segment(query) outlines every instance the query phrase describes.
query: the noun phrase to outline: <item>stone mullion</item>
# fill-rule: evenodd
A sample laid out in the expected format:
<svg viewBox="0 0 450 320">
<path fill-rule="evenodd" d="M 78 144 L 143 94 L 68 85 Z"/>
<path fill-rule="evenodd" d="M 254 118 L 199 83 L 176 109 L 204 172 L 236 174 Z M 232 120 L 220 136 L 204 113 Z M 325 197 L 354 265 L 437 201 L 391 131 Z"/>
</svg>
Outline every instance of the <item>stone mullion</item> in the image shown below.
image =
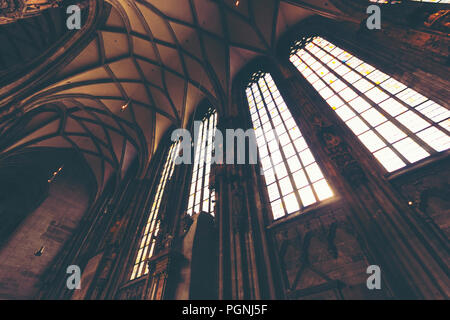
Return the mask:
<svg viewBox="0 0 450 320">
<path fill-rule="evenodd" d="M 235 228 L 236 220 L 234 214 L 234 205 L 236 204 L 234 196 L 234 186 L 232 183 L 233 179 L 240 179 L 238 172 L 238 167 L 234 164 L 226 164 L 226 174 L 225 187 L 227 191 L 227 198 L 229 199 L 228 214 L 227 213 L 228 221 L 228 228 L 225 233 L 229 235 L 230 256 L 231 270 L 230 269 L 231 281 L 231 298 L 234 299 L 240 300 L 244 299 L 245 291 L 244 289 L 242 263 L 241 244 L 240 239 L 241 235 Z M 234 129 L 236 118 L 227 118 L 228 125 L 226 129 Z M 226 148 L 225 149 L 224 156 L 225 162 L 227 158 Z M 227 143 L 230 141 L 225 141 L 225 147 L 228 148 Z M 232 151 L 235 155 L 235 150 Z"/>
<path fill-rule="evenodd" d="M 230 199 L 230 194 L 227 182 L 227 172 L 228 168 L 225 164 L 226 154 L 226 148 L 225 141 L 223 141 L 222 148 L 223 164 L 217 163 L 213 164 L 211 170 L 211 177 L 213 181 L 212 185 L 215 191 L 215 196 L 216 200 L 215 207 L 215 215 L 216 225 L 218 229 L 219 236 L 218 243 L 218 299 L 231 299 L 232 295 L 231 270 L 231 252 L 228 226 L 230 225 L 229 211 Z M 227 126 L 228 120 L 223 114 L 218 120 L 217 129 L 224 133 Z"/>
<path fill-rule="evenodd" d="M 234 165 L 228 164 L 216 164 L 213 173 L 215 175 L 216 201 L 219 200 L 219 206 L 216 202 L 216 217 L 219 230 L 219 299 L 242 299 L 243 295 L 242 275 L 242 271 L 240 270 L 241 262 L 239 251 L 240 251 L 239 235 L 235 234 L 233 228 L 233 196 L 233 187 L 230 183 L 231 179 L 234 175 Z M 233 123 L 233 117 L 219 117 L 218 129 L 225 133 L 226 129 L 234 128 Z M 226 141 L 224 141 L 223 148 L 223 160 L 226 161 Z"/>
<path fill-rule="evenodd" d="M 224 219 L 225 219 L 224 215 L 226 200 L 225 192 L 224 177 L 224 171 L 223 166 L 220 169 L 217 167 L 212 168 L 211 173 L 215 175 L 214 178 L 214 188 L 216 196 L 215 209 L 215 215 L 216 225 L 218 229 L 218 233 L 219 237 L 218 242 L 218 289 L 218 298 L 221 300 L 228 299 L 225 286 L 227 286 L 225 276 L 224 274 L 225 270 L 225 261 L 227 258 L 225 252 L 226 240 L 224 234 Z"/>
<path fill-rule="evenodd" d="M 245 277 L 250 273 L 249 270 L 245 270 L 244 266 L 248 265 L 248 260 L 244 238 L 245 234 L 243 223 L 244 214 L 248 214 L 247 206 L 243 203 L 245 199 L 238 196 L 243 196 L 246 194 L 244 184 L 245 178 L 242 172 L 242 165 L 232 164 L 227 164 L 228 172 L 228 185 L 231 197 L 231 204 L 229 216 L 230 218 L 229 230 L 231 237 L 232 252 L 234 255 L 234 264 L 232 264 L 232 276 L 234 288 L 233 292 L 234 294 L 233 299 L 250 299 L 248 278 Z M 240 127 L 240 118 L 234 117 L 230 118 L 229 129 L 235 129 Z M 235 212 L 236 207 L 241 208 L 239 212 Z M 225 143 L 230 143 L 230 141 L 226 141 Z M 239 206 L 236 202 L 240 202 Z M 236 161 L 236 156 L 233 160 Z"/>
<path fill-rule="evenodd" d="M 210 178 L 214 180 L 211 184 L 215 191 L 215 216 L 216 226 L 218 230 L 218 298 L 221 300 L 231 298 L 230 286 L 231 286 L 230 280 L 227 276 L 230 257 L 229 242 L 226 236 L 228 234 L 226 227 L 229 223 L 228 215 L 225 214 L 228 212 L 228 206 L 230 203 L 229 199 L 229 194 L 226 182 L 227 177 L 226 170 L 227 170 L 225 164 L 212 164 L 211 173 Z M 219 118 L 218 129 L 223 130 L 222 124 L 223 122 L 222 118 Z"/>
<path fill-rule="evenodd" d="M 247 165 L 235 166 L 229 170 L 231 179 L 234 175 L 238 186 L 242 188 L 243 200 L 241 216 L 238 222 L 235 214 L 230 210 L 231 223 L 230 230 L 236 222 L 239 226 L 235 232 L 241 234 L 242 249 L 241 254 L 245 254 L 246 264 L 241 266 L 245 274 L 249 275 L 245 285 L 246 291 L 244 294 L 244 299 L 275 299 L 277 296 L 274 280 L 275 275 L 272 270 L 274 257 L 270 249 L 265 227 L 265 221 L 270 215 L 271 210 L 264 179 L 261 174 L 259 165 Z M 233 128 L 238 127 L 242 128 L 244 131 L 252 127 L 252 122 L 250 118 L 250 114 L 246 100 L 245 91 L 242 87 L 234 91 L 234 101 L 232 108 L 238 110 L 238 115 L 234 120 Z M 239 298 L 232 296 L 233 299 Z"/>
<path fill-rule="evenodd" d="M 256 256 L 255 233 L 253 229 L 253 225 L 252 220 L 253 220 L 251 206 L 249 196 L 245 197 L 246 201 L 247 214 L 246 219 L 246 224 L 247 226 L 246 231 L 244 234 L 246 246 L 248 263 L 249 275 L 249 279 L 250 299 L 260 300 L 261 296 L 260 281 L 257 267 L 258 263 Z M 254 190 L 251 187 L 255 182 L 252 175 L 247 174 L 245 178 L 245 185 L 246 195 L 254 194 Z M 255 167 L 254 166 L 247 165 L 252 173 Z"/>
<path fill-rule="evenodd" d="M 256 179 L 259 166 L 243 165 L 235 165 L 227 164 L 223 170 L 222 181 L 226 191 L 226 198 L 222 191 L 217 197 L 230 204 L 225 210 L 224 217 L 219 217 L 219 223 L 223 223 L 224 218 L 228 219 L 227 228 L 221 235 L 221 250 L 228 245 L 230 249 L 231 297 L 224 297 L 223 289 L 221 293 L 223 298 L 240 299 L 250 299 L 275 298 L 274 286 L 272 278 L 270 256 L 268 255 L 267 242 L 265 235 L 263 224 L 263 205 L 249 195 L 262 193 L 254 189 L 262 187 L 261 182 Z M 238 116 L 228 118 L 224 127 L 231 129 L 241 127 L 244 131 L 250 127 L 248 107 L 245 103 L 243 97 L 244 92 L 237 91 L 235 95 L 241 97 L 231 108 L 238 110 Z M 226 243 L 226 232 L 230 233 L 229 244 Z M 226 266 L 221 266 L 221 274 L 224 274 Z M 222 290 L 227 279 L 222 278 Z M 251 208 L 258 208 L 257 212 L 253 212 Z M 266 270 L 267 274 L 261 274 L 261 270 Z M 223 257 L 219 264 L 223 265 Z M 263 294 L 261 285 L 265 288 Z"/>
<path fill-rule="evenodd" d="M 254 237 L 255 242 L 254 243 L 255 253 L 259 252 L 260 261 L 258 262 L 264 264 L 264 269 L 267 277 L 261 276 L 261 280 L 266 282 L 264 284 L 267 294 L 258 293 L 261 299 L 270 299 L 281 298 L 278 293 L 277 295 L 275 282 L 280 276 L 274 273 L 273 266 L 278 262 L 277 257 L 270 248 L 270 243 L 266 229 L 265 217 L 267 218 L 271 209 L 269 200 L 266 189 L 264 178 L 259 172 L 259 166 L 254 166 L 250 173 L 250 181 L 252 182 L 249 186 L 249 194 L 254 195 L 251 199 L 248 199 L 249 203 L 249 208 L 250 213 L 248 217 L 249 223 L 252 229 L 251 233 Z M 259 238 L 255 238 L 257 234 Z M 258 268 L 262 268 L 261 264 Z M 253 201 L 253 206 L 250 205 Z M 276 263 L 273 262 L 275 259 Z"/>
<path fill-rule="evenodd" d="M 233 221 L 233 223 L 235 238 L 241 249 L 240 252 L 242 276 L 247 275 L 247 278 L 242 279 L 244 291 L 242 296 L 239 296 L 239 299 L 260 299 L 260 294 L 259 277 L 257 268 L 257 264 L 255 256 L 255 248 L 253 236 L 252 220 L 250 208 L 250 200 L 248 196 L 244 196 L 243 211 L 239 214 L 243 215 L 241 217 L 231 216 L 239 221 Z M 239 178 L 242 184 L 240 186 L 243 195 L 248 195 L 252 193 L 249 187 L 251 183 L 251 177 L 246 173 L 249 165 L 237 167 Z M 237 229 L 236 228 L 236 223 L 238 224 Z M 245 264 L 241 263 L 245 260 Z"/>
</svg>

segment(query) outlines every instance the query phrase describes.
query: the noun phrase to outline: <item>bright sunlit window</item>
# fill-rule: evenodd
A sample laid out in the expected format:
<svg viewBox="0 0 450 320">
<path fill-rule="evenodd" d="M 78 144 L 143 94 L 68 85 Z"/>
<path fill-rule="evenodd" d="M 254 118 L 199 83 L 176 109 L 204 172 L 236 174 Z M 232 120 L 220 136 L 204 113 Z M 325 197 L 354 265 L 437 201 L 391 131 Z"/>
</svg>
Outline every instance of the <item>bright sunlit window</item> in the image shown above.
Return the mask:
<svg viewBox="0 0 450 320">
<path fill-rule="evenodd" d="M 174 160 L 179 150 L 180 144 L 179 142 L 175 142 L 170 147 L 163 170 L 152 205 L 149 217 L 143 231 L 143 234 L 140 240 L 138 253 L 135 262 L 130 280 L 133 280 L 142 276 L 148 273 L 148 267 L 145 260 L 153 255 L 160 225 L 159 212 L 161 201 L 167 182 L 171 179 L 174 169 L 175 164 Z"/>
<path fill-rule="evenodd" d="M 450 125 L 450 111 L 365 62 L 320 37 L 313 37 L 297 42 L 291 53 L 290 60 L 301 73 L 382 165 L 389 173 L 425 158 L 432 154 L 446 150 L 450 147 L 449 129 Z"/>
<path fill-rule="evenodd" d="M 246 91 L 251 117 L 255 132 L 261 164 L 263 169 L 274 219 L 278 219 L 282 217 L 299 211 L 319 201 L 332 197 L 333 193 L 321 170 L 302 135 L 274 81 L 269 73 L 256 73 Z"/>
<path fill-rule="evenodd" d="M 209 190 L 209 178 L 211 167 L 211 162 L 213 151 L 213 140 L 216 129 L 217 121 L 217 115 L 214 109 L 210 109 L 203 118 L 199 130 L 199 135 L 195 151 L 193 171 L 189 196 L 187 213 L 191 215 L 203 211 L 214 215 L 214 205 L 215 195 L 214 190 Z"/>
</svg>

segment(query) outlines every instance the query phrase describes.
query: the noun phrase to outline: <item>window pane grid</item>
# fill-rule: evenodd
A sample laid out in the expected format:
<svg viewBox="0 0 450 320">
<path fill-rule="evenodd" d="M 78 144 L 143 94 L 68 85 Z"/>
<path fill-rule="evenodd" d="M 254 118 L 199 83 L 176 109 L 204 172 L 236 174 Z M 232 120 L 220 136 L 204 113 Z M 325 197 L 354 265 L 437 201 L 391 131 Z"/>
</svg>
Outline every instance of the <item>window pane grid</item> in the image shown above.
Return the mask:
<svg viewBox="0 0 450 320">
<path fill-rule="evenodd" d="M 388 76 L 371 66 L 358 59 L 358 62 L 353 67 L 349 61 L 345 62 L 348 66 L 363 77 L 365 77 L 354 83 L 353 86 L 360 91 L 362 95 L 366 96 L 366 91 L 371 96 L 367 97 L 374 102 L 373 105 L 381 112 L 387 112 L 390 116 L 389 108 L 380 108 L 377 103 L 383 102 L 389 99 L 390 100 L 404 106 L 402 111 L 405 112 L 413 106 L 419 107 L 426 103 L 432 103 L 441 115 L 445 118 L 450 117 L 450 111 L 430 100 L 392 78 Z M 436 125 L 432 115 L 424 112 L 421 113 L 416 111 L 416 116 L 422 117 L 424 121 L 429 123 L 429 125 Z M 337 59 L 343 55 L 347 57 L 348 53 L 342 53 L 338 56 L 333 55 L 336 50 L 343 51 L 335 46 L 334 50 L 322 45 L 321 49 L 324 51 L 327 50 L 328 54 Z M 410 127 L 405 126 L 404 130 L 410 130 Z M 354 56 L 350 61 L 357 60 Z M 313 43 L 320 47 L 313 39 Z M 344 73 L 343 78 L 347 80 Z M 335 72 L 332 68 L 330 72 Z"/>
<path fill-rule="evenodd" d="M 276 100 L 278 103 L 275 105 L 279 106 L 279 110 L 281 111 L 283 119 L 285 120 L 279 127 L 283 126 L 281 132 L 277 132 L 275 127 L 275 133 L 278 137 L 282 147 L 281 150 L 281 154 L 283 158 L 284 163 L 286 163 L 286 149 L 290 139 L 292 143 L 292 132 L 296 130 L 298 131 L 298 138 L 301 138 L 302 136 L 299 129 L 296 129 L 297 126 L 292 117 L 292 116 L 274 83 L 273 79 L 270 78 L 270 86 L 267 80 L 267 78 L 263 78 L 265 82 L 265 87 L 269 89 L 269 88 L 273 88 L 273 90 L 269 90 L 272 100 Z M 288 159 L 288 164 L 292 163 L 297 166 L 294 171 L 291 165 L 286 166 L 288 171 L 291 184 L 291 187 L 295 183 L 292 177 L 293 172 L 294 174 L 299 169 L 305 169 L 305 166 L 302 161 L 301 158 L 296 155 Z M 288 134 L 290 130 L 289 138 L 287 135 L 285 137 L 286 143 L 283 143 L 280 133 L 284 134 Z M 295 193 L 298 202 L 304 207 L 301 200 L 299 195 Z M 315 199 L 319 198 L 316 193 L 315 189 L 312 189 Z M 306 175 L 308 181 L 310 185 L 311 183 L 309 175 Z M 274 97 L 276 93 L 277 98 Z M 267 77 L 270 77 L 269 73 Z M 302 150 L 296 150 L 299 152 Z M 284 186 L 288 184 L 282 184 Z"/>
<path fill-rule="evenodd" d="M 272 78 L 269 73 L 257 73 L 247 89 L 246 93 L 256 137 L 261 165 L 265 178 L 274 219 L 278 219 L 289 214 L 299 211 L 310 205 L 334 196 L 330 188 L 304 140 L 300 131 Z M 305 152 L 309 152 L 308 157 Z M 263 129 L 260 129 L 262 123 Z"/>
<path fill-rule="evenodd" d="M 170 147 L 162 173 L 152 205 L 149 216 L 139 243 L 140 243 L 135 262 L 130 279 L 133 280 L 142 276 L 149 272 L 145 260 L 153 255 L 154 248 L 156 243 L 156 238 L 159 231 L 159 210 L 162 197 L 168 180 L 171 180 L 175 165 L 174 160 L 179 150 L 180 144 L 179 142 L 175 142 Z"/>
<path fill-rule="evenodd" d="M 346 89 L 340 91 L 343 92 L 348 90 L 346 94 L 341 96 L 338 103 L 333 99 L 339 94 L 330 84 L 330 92 L 332 92 L 328 99 L 326 99 L 330 106 L 335 110 L 338 115 L 361 140 L 372 153 L 390 144 L 385 138 L 385 137 L 375 130 L 371 123 L 368 122 L 367 112 L 374 112 L 371 103 L 365 100 L 359 102 L 367 103 L 367 108 L 360 109 L 360 112 L 363 116 L 364 112 L 367 117 L 359 116 L 359 112 L 355 109 L 355 105 L 351 102 L 356 100 L 358 95 L 351 95 L 352 91 L 348 85 L 346 85 Z M 400 158 L 395 162 L 398 164 L 404 164 L 408 160 L 400 153 L 394 149 L 391 151 L 394 153 L 393 157 Z M 382 164 L 390 165 L 388 159 L 384 160 L 383 158 Z M 372 135 L 368 136 L 368 131 L 372 133 Z M 325 83 L 321 78 L 316 81 L 321 81 Z M 348 101 L 348 103 L 344 102 L 341 98 Z M 375 144 L 379 148 L 374 148 Z M 328 71 L 327 72 L 332 70 L 324 68 Z M 369 136 L 371 139 L 367 139 Z"/>
<path fill-rule="evenodd" d="M 268 169 L 275 168 L 275 165 L 280 166 L 282 161 L 285 161 L 285 157 L 281 158 L 281 153 L 278 147 L 275 143 L 275 136 L 273 133 L 273 122 L 269 117 L 266 109 L 268 101 L 270 103 L 274 100 L 272 96 L 269 91 L 269 86 L 264 79 L 265 78 L 261 78 L 254 88 L 253 93 L 257 92 L 258 97 L 262 92 L 261 87 L 263 87 L 265 92 L 266 92 L 264 100 L 260 103 L 265 106 L 258 110 L 259 120 L 263 117 L 267 117 L 267 122 L 268 124 L 263 132 L 263 136 L 264 138 L 261 142 L 261 146 L 265 145 L 266 141 L 272 141 L 273 149 L 269 152 L 267 156 L 262 163 L 263 165 L 263 170 Z M 277 209 L 281 211 L 281 205 L 284 211 L 286 211 L 287 206 L 284 199 L 279 199 L 282 192 L 280 184 L 277 179 L 274 183 L 268 186 L 269 196 L 269 200 L 276 200 L 279 207 Z M 276 161 L 272 155 L 277 153 L 280 154 L 280 161 Z M 287 183 L 292 191 L 292 180 Z M 278 114 L 278 111 L 273 111 L 275 118 Z M 267 135 L 272 134 L 273 138 L 268 138 Z M 278 127 L 283 127 L 285 130 L 283 122 Z M 299 199 L 300 198 L 296 199 L 297 203 L 300 203 Z"/>
<path fill-rule="evenodd" d="M 378 84 L 367 80 L 362 78 L 354 83 L 353 84 L 355 90 L 359 92 L 359 96 L 365 97 L 367 102 L 371 104 L 378 112 L 374 113 L 372 108 L 372 115 L 381 113 L 391 120 L 395 119 L 390 114 L 386 112 L 386 108 L 380 108 L 377 103 L 385 101 L 389 98 L 389 95 L 383 93 L 381 89 L 375 88 Z M 358 72 L 363 76 L 368 75 L 375 69 L 373 67 L 369 66 L 364 63 L 358 59 L 358 62 L 353 65 L 353 69 Z M 394 81 L 404 87 L 400 91 L 407 87 L 402 85 L 393 79 L 388 80 L 384 77 L 381 83 L 380 81 L 381 87 L 385 83 L 390 81 L 391 83 Z M 405 127 L 405 124 L 400 122 L 397 126 L 401 127 L 403 131 L 410 131 L 407 124 Z M 355 99 L 356 95 L 354 95 L 347 99 L 346 100 L 350 103 Z M 346 82 L 349 87 L 352 86 L 346 80 L 344 75 L 343 81 Z M 429 151 L 433 152 L 427 145 L 423 146 Z M 333 69 L 329 69 L 329 71 L 334 73 Z M 434 123 L 429 123 L 426 127 L 431 125 Z M 366 65 L 362 68 L 359 67 L 363 65 Z M 370 119 L 372 118 L 365 117 L 365 119 Z M 350 61 L 355 60 L 353 57 Z M 425 119 L 423 122 L 428 123 Z M 415 141 L 420 144 L 420 141 Z M 335 92 L 339 94 L 341 92 Z M 408 110 L 405 107 L 404 110 Z M 416 137 L 415 140 L 419 140 Z M 336 49 L 331 51 L 332 52 L 336 50 Z M 334 85 L 329 85 L 332 87 Z M 413 132 L 409 132 L 410 134 Z"/>
<path fill-rule="evenodd" d="M 450 145 L 450 138 L 445 127 L 445 122 L 449 119 L 450 111 L 423 96 L 392 78 L 323 39 L 319 37 L 314 37 L 302 48 L 296 49 L 291 55 L 290 59 L 293 64 L 327 102 L 330 106 L 389 172 L 393 171 L 424 158 L 434 153 L 448 149 Z M 322 58 L 319 61 L 319 51 Z"/>
<path fill-rule="evenodd" d="M 201 122 L 199 129 L 199 134 L 195 148 L 195 153 L 193 169 L 187 213 L 191 215 L 203 211 L 214 214 L 214 191 L 209 191 L 209 175 L 211 167 L 211 162 L 213 150 L 213 140 L 217 122 L 217 115 L 214 110 L 210 109 Z"/>
<path fill-rule="evenodd" d="M 409 109 L 413 110 L 413 107 L 422 109 L 424 104 L 432 104 L 437 111 L 442 115 L 442 119 L 449 118 L 450 114 L 450 111 L 428 99 L 420 94 L 371 66 L 358 59 L 358 65 L 352 69 L 367 79 L 360 79 L 377 86 L 380 91 L 384 92 L 383 96 L 386 98 L 390 97 L 398 103 L 407 107 L 402 110 L 405 111 Z M 333 55 L 336 50 L 343 51 L 337 47 L 333 49 L 328 48 L 324 45 L 324 41 L 319 42 L 313 39 L 313 43 L 317 46 L 320 46 L 323 51 L 327 50 L 328 53 L 337 59 L 339 58 Z M 436 125 L 436 119 L 433 119 L 432 115 L 427 112 L 416 112 L 414 112 L 432 125 Z M 367 71 L 362 73 L 360 66 L 364 66 L 362 69 Z M 386 108 L 382 108 L 382 111 L 390 112 Z M 356 59 L 354 56 L 350 61 Z M 345 64 L 349 65 L 348 60 Z M 376 92 L 375 88 L 371 89 Z M 346 53 L 343 55 L 351 55 Z M 365 91 L 360 92 L 365 94 Z M 356 83 L 353 84 L 357 87 Z"/>
</svg>

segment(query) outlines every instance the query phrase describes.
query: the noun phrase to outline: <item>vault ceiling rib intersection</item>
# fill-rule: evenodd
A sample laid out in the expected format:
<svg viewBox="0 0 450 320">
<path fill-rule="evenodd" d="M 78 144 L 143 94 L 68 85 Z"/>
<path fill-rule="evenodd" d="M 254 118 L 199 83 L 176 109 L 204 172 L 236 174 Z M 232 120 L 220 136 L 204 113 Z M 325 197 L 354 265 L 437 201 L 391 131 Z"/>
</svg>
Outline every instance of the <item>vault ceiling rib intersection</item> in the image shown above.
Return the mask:
<svg viewBox="0 0 450 320">
<path fill-rule="evenodd" d="M 189 117 L 202 99 L 206 98 L 220 110 L 226 105 L 233 77 L 248 61 L 259 55 L 273 53 L 278 37 L 288 28 L 313 14 L 308 9 L 295 5 L 294 1 L 270 0 L 240 0 L 238 7 L 235 0 L 108 0 L 111 7 L 106 23 L 96 30 L 94 36 L 87 46 L 51 80 L 48 85 L 31 96 L 22 103 L 26 112 L 35 112 L 26 121 L 23 139 L 9 147 L 6 151 L 25 146 L 70 147 L 82 152 L 94 172 L 100 190 L 114 172 L 119 172 L 121 177 L 133 158 L 139 156 L 143 169 L 147 165 L 161 138 L 170 126 L 185 127 Z M 327 1 L 319 1 L 318 6 L 326 3 L 327 10 L 335 8 Z"/>
</svg>

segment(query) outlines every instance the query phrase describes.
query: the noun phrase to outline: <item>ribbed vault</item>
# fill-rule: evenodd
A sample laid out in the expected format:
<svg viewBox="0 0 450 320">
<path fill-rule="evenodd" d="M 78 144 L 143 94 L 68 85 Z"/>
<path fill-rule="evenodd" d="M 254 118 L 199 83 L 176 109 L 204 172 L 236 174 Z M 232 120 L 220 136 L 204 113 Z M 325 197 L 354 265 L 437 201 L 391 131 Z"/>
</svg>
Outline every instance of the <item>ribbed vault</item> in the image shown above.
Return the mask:
<svg viewBox="0 0 450 320">
<path fill-rule="evenodd" d="M 54 8 L 46 10 L 41 14 L 27 19 L 19 19 L 16 23 L 0 25 L 0 76 L 3 76 L 2 70 L 8 69 L 19 64 L 22 65 L 32 59 L 44 52 L 51 46 L 59 40 L 69 31 L 65 26 L 66 13 L 62 8 Z"/>
<path fill-rule="evenodd" d="M 162 136 L 170 126 L 184 127 L 190 115 L 201 100 L 207 97 L 221 113 L 229 104 L 229 94 L 233 77 L 243 65 L 256 56 L 273 53 L 278 38 L 286 29 L 317 12 L 317 7 L 326 7 L 328 12 L 338 10 L 327 1 L 310 2 L 306 1 L 258 0 L 240 0 L 238 7 L 235 0 L 108 0 L 112 7 L 106 23 L 99 28 L 87 46 L 40 90 L 20 103 L 25 114 L 22 118 L 21 140 L 7 147 L 7 151 L 30 146 L 51 147 L 72 147 L 83 154 L 95 173 L 100 191 L 113 172 L 124 173 L 132 160 L 138 155 L 142 168 L 146 167 Z"/>
</svg>

